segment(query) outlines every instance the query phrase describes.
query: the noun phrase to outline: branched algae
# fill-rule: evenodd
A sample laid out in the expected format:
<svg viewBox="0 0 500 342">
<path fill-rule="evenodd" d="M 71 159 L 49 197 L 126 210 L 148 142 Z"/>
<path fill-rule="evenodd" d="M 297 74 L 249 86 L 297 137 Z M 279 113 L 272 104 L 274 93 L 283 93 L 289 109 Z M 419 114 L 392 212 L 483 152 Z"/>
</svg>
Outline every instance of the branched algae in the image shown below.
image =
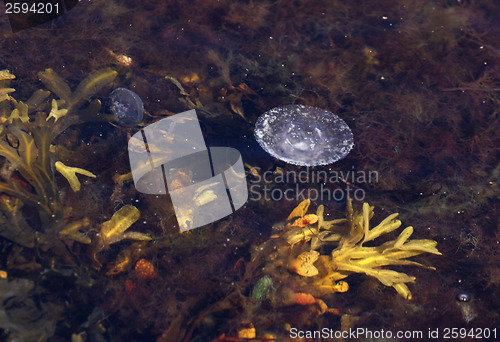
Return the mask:
<svg viewBox="0 0 500 342">
<path fill-rule="evenodd" d="M 268 323 L 259 321 L 271 306 L 274 314 L 281 315 L 291 306 L 303 306 L 302 311 L 297 311 L 299 319 L 305 317 L 309 320 L 327 313 L 339 315 L 339 309 L 329 307 L 321 297 L 338 292 L 347 292 L 350 286 L 343 279 L 354 273 L 361 273 L 375 278 L 387 286 L 392 286 L 404 299 L 411 299 L 411 293 L 406 284 L 415 281 L 415 277 L 383 267 L 394 265 L 424 265 L 407 259 L 423 253 L 441 254 L 436 248 L 437 242 L 432 240 L 409 240 L 413 231 L 413 227 L 408 227 L 395 239 L 373 247 L 366 244 L 399 228 L 402 221 L 396 220 L 397 214 L 390 215 L 374 228 L 370 228 L 370 219 L 374 216 L 373 207 L 364 202 L 362 212 L 352 210 L 352 203 L 348 200 L 346 218 L 328 221 L 324 220 L 324 206 L 319 206 L 315 214 L 307 214 L 311 200 L 304 200 L 288 215 L 286 227 L 283 232 L 254 247 L 251 258 L 246 264 L 241 277 L 224 298 L 210 305 L 189 323 L 175 321 L 157 341 L 170 341 L 176 336 L 181 336 L 178 341 L 188 341 L 197 324 L 206 317 L 216 312 L 231 310 L 239 314 L 243 311 L 245 319 L 256 325 Z"/>
<path fill-rule="evenodd" d="M 415 277 L 382 267 L 393 265 L 413 265 L 427 267 L 419 263 L 407 259 L 425 253 L 441 255 L 436 247 L 437 241 L 427 239 L 409 240 L 413 232 L 413 226 L 406 227 L 396 239 L 382 243 L 378 246 L 366 246 L 365 244 L 393 231 L 400 227 L 401 221 L 397 220 L 398 213 L 390 215 L 374 228 L 370 228 L 370 221 L 374 214 L 373 209 L 368 203 L 364 203 L 361 212 L 353 211 L 352 202 L 348 200 L 346 218 L 330 221 L 324 221 L 324 207 L 320 206 L 315 214 L 305 215 L 310 203 L 308 199 L 301 203 L 288 218 L 288 221 L 300 215 L 292 224 L 288 224 L 288 230 L 281 236 L 276 238 L 287 243 L 291 249 L 291 253 L 286 264 L 288 270 L 305 278 L 310 278 L 308 292 L 318 295 L 335 292 L 345 292 L 348 288 L 347 284 L 339 281 L 354 273 L 362 273 L 375 278 L 387 286 L 391 286 L 404 298 L 411 299 L 412 295 L 406 283 L 415 281 Z M 327 255 L 321 254 L 322 248 L 329 246 L 336 247 Z M 271 270 L 275 267 L 267 265 Z M 275 255 L 272 259 L 279 259 Z M 299 286 L 304 289 L 303 285 Z"/>
<path fill-rule="evenodd" d="M 84 104 L 89 102 L 92 95 L 106 85 L 113 81 L 117 73 L 110 69 L 104 69 L 93 73 L 79 84 L 73 93 L 68 84 L 50 68 L 38 75 L 42 81 L 59 99 L 54 98 L 48 102 L 51 91 L 37 90 L 26 102 L 18 101 L 11 96 L 15 89 L 8 87 L 9 82 L 16 77 L 7 70 L 0 71 L 0 156 L 5 158 L 2 166 L 0 185 L 0 235 L 25 247 L 32 248 L 39 244 L 45 250 L 57 244 L 57 237 L 68 237 L 83 243 L 90 243 L 89 238 L 78 230 L 89 225 L 88 219 L 70 223 L 65 227 L 64 217 L 70 208 L 63 205 L 61 195 L 55 180 L 55 171 L 60 172 L 68 181 L 73 191 L 79 191 L 81 185 L 76 176 L 76 172 L 89 177 L 96 177 L 91 172 L 81 169 L 67 166 L 58 160 L 52 141 L 64 130 L 74 124 L 81 123 L 98 114 L 101 107 L 99 100 L 92 100 L 86 108 L 80 109 Z M 33 219 L 32 210 L 37 212 L 37 218 Z"/>
<path fill-rule="evenodd" d="M 416 278 L 401 272 L 380 268 L 391 265 L 413 265 L 427 267 L 418 263 L 406 259 L 414 256 L 426 253 L 441 255 L 436 247 L 437 241 L 426 239 L 408 240 L 413 233 L 413 226 L 406 227 L 395 240 L 389 241 L 375 247 L 367 247 L 362 244 L 371 241 L 382 235 L 392 232 L 400 227 L 402 221 L 394 219 L 399 215 L 397 213 L 390 215 L 374 228 L 370 229 L 369 222 L 374 213 L 373 208 L 364 202 L 362 212 L 353 212 L 352 205 L 349 200 L 346 225 L 349 229 L 347 234 L 342 237 L 337 248 L 332 252 L 330 256 L 320 257 L 320 261 L 327 267 L 329 280 L 334 281 L 345 278 L 352 273 L 364 273 L 379 280 L 384 285 L 391 286 L 402 296 L 408 300 L 413 296 L 405 283 L 414 282 Z M 434 267 L 427 268 L 434 269 Z"/>
</svg>

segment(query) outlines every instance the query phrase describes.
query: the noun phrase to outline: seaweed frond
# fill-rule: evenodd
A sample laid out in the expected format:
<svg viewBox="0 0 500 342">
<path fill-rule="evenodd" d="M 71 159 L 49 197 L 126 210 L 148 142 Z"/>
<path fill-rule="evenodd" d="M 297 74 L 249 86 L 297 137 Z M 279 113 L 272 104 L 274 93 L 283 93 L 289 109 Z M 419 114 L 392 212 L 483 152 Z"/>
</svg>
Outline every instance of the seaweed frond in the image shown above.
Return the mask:
<svg viewBox="0 0 500 342">
<path fill-rule="evenodd" d="M 90 101 L 92 96 L 105 87 L 110 85 L 114 81 L 118 73 L 110 68 L 101 69 L 93 72 L 80 82 L 73 93 L 70 87 L 63 78 L 58 75 L 53 69 L 48 68 L 44 71 L 39 73 L 38 75 L 43 84 L 53 93 L 58 96 L 60 100 L 52 101 L 52 107 L 50 113 L 49 118 L 54 117 L 57 122 L 53 128 L 53 133 L 55 137 L 70 126 L 90 121 L 95 121 L 106 117 L 97 115 L 101 109 L 101 103 L 97 98 Z M 87 102 L 89 104 L 84 108 L 82 108 Z"/>
<path fill-rule="evenodd" d="M 60 162 L 51 144 L 61 132 L 72 125 L 84 122 L 97 115 L 101 108 L 100 101 L 96 99 L 91 101 L 91 96 L 105 86 L 110 84 L 117 75 L 116 71 L 107 68 L 94 72 L 81 82 L 73 93 L 67 83 L 50 68 L 39 74 L 42 81 L 50 91 L 39 89 L 26 102 L 18 101 L 11 95 L 14 89 L 9 87 L 9 82 L 16 77 L 7 70 L 0 71 L 0 156 L 3 160 L 0 176 L 0 235 L 25 247 L 32 248 L 38 243 L 45 249 L 53 247 L 61 242 L 54 237 L 68 237 L 73 240 L 86 244 L 90 243 L 90 238 L 78 230 L 87 226 L 85 219 L 65 225 L 64 218 L 68 208 L 63 205 L 62 195 L 56 183 L 55 170 L 59 171 L 68 181 L 73 191 L 78 191 L 81 186 L 76 173 L 95 178 L 94 174 L 86 170 L 67 166 Z M 80 109 L 85 103 L 89 103 L 84 109 Z M 52 92 L 57 98 L 50 99 Z"/>
<path fill-rule="evenodd" d="M 329 221 L 324 221 L 324 206 L 320 205 L 317 210 L 316 214 L 312 214 L 306 215 L 310 202 L 309 198 L 301 202 L 291 213 L 286 220 L 288 221 L 296 217 L 300 218 L 287 226 L 289 229 L 283 236 L 286 241 L 292 246 L 302 241 L 311 241 L 311 249 L 318 249 L 321 245 L 331 243 L 337 243 L 341 238 L 342 225 L 346 222 L 346 219 L 340 219 Z"/>
<path fill-rule="evenodd" d="M 10 80 L 15 79 L 15 75 L 14 75 L 8 70 L 0 70 L 0 81 L 5 80 Z"/>
<path fill-rule="evenodd" d="M 81 184 L 76 175 L 78 173 L 92 178 L 96 178 L 96 175 L 95 175 L 89 171 L 80 168 L 74 167 L 65 166 L 62 162 L 58 161 L 55 164 L 56 170 L 62 174 L 65 177 L 69 183 L 71 188 L 75 193 L 81 189 Z"/>
<path fill-rule="evenodd" d="M 75 241 L 85 244 L 90 244 L 91 240 L 89 236 L 84 233 L 80 232 L 80 228 L 81 229 L 90 225 L 90 222 L 88 218 L 84 218 L 84 219 L 77 221 L 71 223 L 64 227 L 58 234 L 63 237 L 67 237 Z"/>
<path fill-rule="evenodd" d="M 36 231 L 27 223 L 23 216 L 19 214 L 23 204 L 19 198 L 10 198 L 4 195 L 0 197 L 0 212 L 4 214 L 0 218 L 0 235 L 25 247 L 33 248 L 35 244 Z"/>
<path fill-rule="evenodd" d="M 100 89 L 109 84 L 116 78 L 117 72 L 109 68 L 98 70 L 92 73 L 79 84 L 73 93 L 64 79 L 59 76 L 53 69 L 48 68 L 44 71 L 39 73 L 38 75 L 47 88 L 58 96 L 67 104 L 66 108 L 70 111 L 80 108 L 86 101 L 89 101 L 90 97 L 99 91 Z"/>
<path fill-rule="evenodd" d="M 0 191 L 8 195 L 20 200 L 25 204 L 32 206 L 38 210 L 43 229 L 49 229 L 52 225 L 53 219 L 61 219 L 63 211 L 59 194 L 55 181 L 52 169 L 49 146 L 50 146 L 50 125 L 38 127 L 30 132 L 23 122 L 19 120 L 14 120 L 14 122 L 5 127 L 7 133 L 12 139 L 0 140 L 0 156 L 5 157 L 10 164 L 10 167 L 15 171 L 7 181 L 0 181 Z M 38 115 L 43 116 L 43 113 Z M 15 175 L 16 178 L 11 178 Z"/>
<path fill-rule="evenodd" d="M 8 99 L 9 97 L 9 95 L 8 94 L 13 92 L 16 90 L 12 88 L 1 88 L 0 91 L 0 102 L 1 102 Z"/>
<path fill-rule="evenodd" d="M 415 277 L 383 267 L 393 265 L 413 265 L 435 269 L 407 259 L 425 253 L 440 255 L 442 254 L 436 249 L 437 241 L 427 239 L 409 240 L 413 232 L 413 227 L 410 226 L 404 229 L 396 239 L 383 243 L 378 246 L 365 246 L 365 244 L 393 231 L 400 227 L 401 221 L 397 220 L 398 213 L 390 215 L 374 228 L 370 228 L 370 221 L 374 214 L 373 209 L 368 203 L 364 203 L 361 212 L 354 212 L 350 199 L 347 204 L 346 219 L 330 221 L 324 221 L 323 216 L 324 207 L 320 206 L 317 211 L 318 221 L 314 224 L 289 230 L 283 237 L 292 246 L 300 241 L 311 242 L 311 250 L 303 252 L 288 263 L 288 269 L 304 277 L 319 277 L 313 281 L 314 286 L 325 289 L 329 287 L 335 288 L 340 283 L 335 283 L 354 273 L 362 273 L 375 278 L 385 285 L 393 287 L 401 296 L 407 299 L 411 299 L 412 295 L 406 284 L 415 281 Z M 336 248 L 328 255 L 321 255 L 318 251 L 323 244 L 335 244 Z M 299 211 L 301 215 L 305 214 L 300 204 Z"/>
<path fill-rule="evenodd" d="M 52 108 L 50 112 L 48 119 L 47 117 L 47 122 L 50 118 L 54 118 L 55 121 L 64 116 L 68 113 L 68 109 L 58 109 L 58 104 L 56 100 L 54 98 L 52 101 Z"/>
<path fill-rule="evenodd" d="M 347 217 L 348 234 L 341 239 L 338 246 L 325 261 L 328 269 L 328 277 L 332 280 L 340 280 L 352 273 L 363 273 L 375 278 L 387 286 L 391 286 L 402 296 L 408 300 L 413 296 L 405 283 L 414 282 L 416 278 L 404 273 L 382 268 L 383 266 L 396 265 L 413 265 L 427 267 L 419 263 L 406 259 L 414 256 L 427 253 L 442 255 L 436 248 L 437 242 L 429 239 L 409 240 L 413 232 L 413 226 L 406 227 L 395 240 L 389 241 L 375 247 L 367 247 L 363 244 L 398 229 L 402 222 L 396 219 L 397 213 L 390 215 L 374 228 L 370 229 L 369 222 L 373 215 L 373 208 L 365 202 L 361 213 L 354 213 L 349 201 Z M 427 268 L 436 269 L 431 267 Z"/>
<path fill-rule="evenodd" d="M 139 219 L 140 213 L 138 209 L 131 205 L 126 205 L 113 214 L 112 218 L 101 225 L 101 237 L 103 244 L 107 245 L 115 243 L 125 239 L 141 240 L 146 241 L 151 240 L 150 236 L 142 233 L 134 232 L 125 232 L 129 227 Z"/>
<path fill-rule="evenodd" d="M 101 262 L 97 259 L 97 254 L 110 245 L 126 239 L 145 241 L 149 241 L 153 238 L 146 234 L 137 232 L 125 232 L 140 218 L 140 212 L 134 205 L 125 205 L 112 215 L 111 219 L 101 224 L 100 228 L 99 239 L 94 247 L 92 251 L 92 257 L 98 269 L 102 266 Z"/>
</svg>

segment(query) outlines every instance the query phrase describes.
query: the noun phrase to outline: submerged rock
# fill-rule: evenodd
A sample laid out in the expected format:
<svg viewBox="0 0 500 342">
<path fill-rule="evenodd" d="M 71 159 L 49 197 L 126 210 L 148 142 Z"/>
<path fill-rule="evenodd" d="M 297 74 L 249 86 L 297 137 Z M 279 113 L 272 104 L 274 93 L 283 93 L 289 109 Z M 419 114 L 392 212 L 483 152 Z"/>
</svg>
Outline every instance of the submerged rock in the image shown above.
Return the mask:
<svg viewBox="0 0 500 342">
<path fill-rule="evenodd" d="M 111 101 L 111 105 L 110 109 L 112 113 L 118 123 L 124 126 L 134 126 L 143 121 L 143 114 L 144 108 L 143 103 L 140 97 L 134 92 L 128 89 L 124 88 L 116 88 L 110 95 Z"/>
<path fill-rule="evenodd" d="M 301 105 L 288 105 L 272 109 L 259 117 L 255 126 L 255 137 L 263 149 L 274 157 L 291 164 L 306 166 L 327 165 L 346 157 L 354 145 L 352 132 L 343 119 L 328 111 L 318 108 Z"/>
</svg>

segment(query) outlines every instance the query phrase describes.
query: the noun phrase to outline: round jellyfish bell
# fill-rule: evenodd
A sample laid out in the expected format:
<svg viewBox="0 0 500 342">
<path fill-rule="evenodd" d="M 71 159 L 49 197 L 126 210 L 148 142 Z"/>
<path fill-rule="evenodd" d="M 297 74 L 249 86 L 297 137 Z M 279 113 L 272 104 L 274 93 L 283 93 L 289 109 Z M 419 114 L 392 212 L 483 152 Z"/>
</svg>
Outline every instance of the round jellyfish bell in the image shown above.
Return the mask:
<svg viewBox="0 0 500 342">
<path fill-rule="evenodd" d="M 110 95 L 111 101 L 111 105 L 110 109 L 116 121 L 120 124 L 124 126 L 135 126 L 143 120 L 143 114 L 144 108 L 143 103 L 140 97 L 134 92 L 128 89 L 124 88 L 115 88 Z"/>
<path fill-rule="evenodd" d="M 259 117 L 255 126 L 255 135 L 256 139 L 263 149 L 272 156 L 287 163 L 304 166 L 328 165 L 346 157 L 354 145 L 352 132 L 344 120 L 329 111 L 313 107 L 301 105 L 287 105 L 281 107 L 273 108 Z"/>
</svg>

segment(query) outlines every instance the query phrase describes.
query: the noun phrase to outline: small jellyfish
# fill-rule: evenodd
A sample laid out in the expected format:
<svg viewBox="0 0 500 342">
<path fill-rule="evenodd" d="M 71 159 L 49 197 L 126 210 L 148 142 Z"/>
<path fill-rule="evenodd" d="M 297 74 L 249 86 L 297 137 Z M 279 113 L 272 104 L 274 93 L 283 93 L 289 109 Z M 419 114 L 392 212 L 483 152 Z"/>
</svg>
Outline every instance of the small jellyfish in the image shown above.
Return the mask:
<svg viewBox="0 0 500 342">
<path fill-rule="evenodd" d="M 350 151 L 354 145 L 352 132 L 344 120 L 329 111 L 318 108 L 301 105 L 287 105 L 272 109 L 259 117 L 255 126 L 255 136 L 258 142 L 265 151 L 278 159 L 291 164 L 303 166 L 313 166 L 330 164 L 344 158 Z"/>
<path fill-rule="evenodd" d="M 144 108 L 143 103 L 141 99 L 137 94 L 130 90 L 125 88 L 116 88 L 110 95 L 111 101 L 111 105 L 110 109 L 116 121 L 121 125 L 130 127 L 136 125 L 142 121 Z"/>
</svg>

